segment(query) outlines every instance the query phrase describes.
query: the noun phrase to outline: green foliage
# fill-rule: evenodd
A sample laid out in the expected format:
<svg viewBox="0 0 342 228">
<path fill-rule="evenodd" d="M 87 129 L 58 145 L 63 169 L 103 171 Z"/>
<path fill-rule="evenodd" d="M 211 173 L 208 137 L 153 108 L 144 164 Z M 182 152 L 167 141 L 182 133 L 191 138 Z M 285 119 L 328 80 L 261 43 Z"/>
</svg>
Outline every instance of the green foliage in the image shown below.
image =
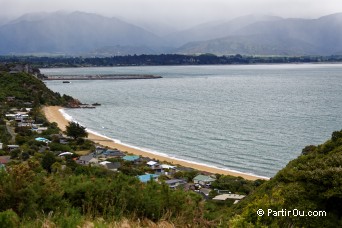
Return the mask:
<svg viewBox="0 0 342 228">
<path fill-rule="evenodd" d="M 180 171 L 176 173 L 175 173 L 174 177 L 177 178 L 184 178 L 189 182 L 191 182 L 193 179 L 198 173 L 198 171 L 197 170 L 193 170 L 191 171 Z"/>
<path fill-rule="evenodd" d="M 87 129 L 86 128 L 82 126 L 75 122 L 69 122 L 69 124 L 70 125 L 66 126 L 66 132 L 67 136 L 73 137 L 75 140 L 79 138 L 80 137 L 87 137 L 88 135 L 88 134 L 85 129 Z"/>
<path fill-rule="evenodd" d="M 18 158 L 21 153 L 21 150 L 19 149 L 13 149 L 10 153 L 10 157 L 11 159 L 15 159 Z"/>
<path fill-rule="evenodd" d="M 56 161 L 55 155 L 53 153 L 49 152 L 45 152 L 45 153 L 42 159 L 41 164 L 43 168 L 49 172 L 53 171 L 52 170 L 51 168 L 52 166 Z"/>
<path fill-rule="evenodd" d="M 60 151 L 65 152 L 70 151 L 68 152 L 72 151 L 69 145 L 57 143 L 56 143 L 53 142 L 49 144 L 50 150 L 51 151 Z"/>
<path fill-rule="evenodd" d="M 3 227 L 10 228 L 14 228 L 18 227 L 20 221 L 18 215 L 12 210 L 11 209 L 1 212 L 0 213 L 0 226 Z"/>
<path fill-rule="evenodd" d="M 227 190 L 233 193 L 249 194 L 252 191 L 264 181 L 262 180 L 251 181 L 241 178 L 243 177 L 236 177 L 224 175 L 221 175 L 212 184 L 212 188 L 222 190 Z"/>
<path fill-rule="evenodd" d="M 303 149 L 303 155 L 292 161 L 273 178 L 259 187 L 255 192 L 236 206 L 236 210 L 241 212 L 239 216 L 234 217 L 230 225 L 233 227 L 244 227 L 244 224 L 252 224 L 256 226 L 279 227 L 342 227 L 342 221 L 341 215 L 342 207 L 342 171 L 341 167 L 342 161 L 342 144 L 339 131 L 333 133 L 332 139 L 321 145 L 317 146 L 309 146 Z M 261 208 L 265 211 L 269 209 L 276 211 L 284 209 L 291 211 L 295 209 L 306 212 L 311 211 L 325 211 L 327 216 L 308 217 L 310 216 L 264 216 L 260 217 L 256 215 L 256 211 Z"/>
<path fill-rule="evenodd" d="M 334 131 L 332 134 L 331 140 L 334 142 L 338 141 L 337 140 L 342 138 L 342 130 L 340 131 Z"/>
<path fill-rule="evenodd" d="M 10 140 L 11 140 L 11 136 L 7 130 L 6 125 L 4 124 L 2 125 L 0 125 L 0 142 L 1 142 L 5 144 L 9 144 Z"/>
<path fill-rule="evenodd" d="M 16 98 L 15 105 L 21 105 L 22 102 L 33 102 L 34 106 L 43 105 L 45 104 L 50 105 L 61 105 L 62 101 L 61 97 L 57 95 L 46 87 L 46 85 L 40 80 L 29 74 L 23 73 L 17 73 L 13 74 L 5 73 L 0 73 L 0 82 L 1 88 L 0 97 L 0 101 L 5 101 L 5 98 L 9 96 L 13 96 Z"/>
<path fill-rule="evenodd" d="M 53 165 L 55 172 L 50 174 L 41 169 L 39 163 L 33 159 L 29 159 L 27 162 L 12 166 L 8 172 L 0 172 L 0 211 L 5 211 L 11 209 L 21 217 L 31 219 L 51 214 L 50 220 L 59 225 L 64 227 L 68 224 L 79 225 L 81 221 L 85 217 L 92 219 L 101 218 L 110 221 L 114 219 L 120 219 L 124 216 L 129 217 L 147 218 L 156 221 L 165 218 L 172 221 L 173 219 L 191 224 L 198 223 L 201 213 L 201 207 L 200 203 L 202 199 L 199 195 L 178 190 L 171 190 L 167 185 L 154 182 L 146 184 L 141 183 L 137 178 L 115 173 L 98 167 L 77 166 L 74 173 L 61 169 L 57 162 Z"/>
</svg>

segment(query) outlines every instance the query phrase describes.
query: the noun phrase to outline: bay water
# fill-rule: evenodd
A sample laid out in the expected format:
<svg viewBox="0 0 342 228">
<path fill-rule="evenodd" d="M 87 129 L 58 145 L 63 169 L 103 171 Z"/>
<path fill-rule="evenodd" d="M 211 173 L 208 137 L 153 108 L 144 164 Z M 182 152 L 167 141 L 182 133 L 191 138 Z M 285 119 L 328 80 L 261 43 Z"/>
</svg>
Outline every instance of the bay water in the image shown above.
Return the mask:
<svg viewBox="0 0 342 228">
<path fill-rule="evenodd" d="M 285 64 L 283 65 L 240 65 L 208 66 L 157 66 L 58 68 L 41 69 L 42 74 L 51 75 L 151 74 L 163 76 L 161 79 L 135 80 L 78 80 L 67 84 L 60 81 L 46 81 L 47 86 L 54 91 L 72 96 L 84 103 L 91 104 L 97 102 L 102 104 L 95 109 L 66 109 L 65 113 L 88 129 L 119 141 L 151 152 L 206 165 L 262 176 L 272 177 L 291 160 L 300 155 L 302 149 L 307 145 L 322 143 L 331 137 L 331 132 L 342 129 L 342 64 Z"/>
</svg>

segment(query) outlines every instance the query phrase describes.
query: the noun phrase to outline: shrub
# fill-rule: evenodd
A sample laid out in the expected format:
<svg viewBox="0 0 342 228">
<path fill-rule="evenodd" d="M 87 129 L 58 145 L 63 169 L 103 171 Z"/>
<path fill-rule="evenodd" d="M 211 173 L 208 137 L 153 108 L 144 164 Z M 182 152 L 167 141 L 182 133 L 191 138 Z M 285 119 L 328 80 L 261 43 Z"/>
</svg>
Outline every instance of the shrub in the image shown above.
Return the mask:
<svg viewBox="0 0 342 228">
<path fill-rule="evenodd" d="M 20 221 L 18 216 L 14 211 L 10 209 L 11 210 L 5 210 L 7 211 L 0 212 L 0 225 L 1 227 L 12 228 L 12 227 L 14 228 L 19 227 L 19 221 Z"/>
</svg>

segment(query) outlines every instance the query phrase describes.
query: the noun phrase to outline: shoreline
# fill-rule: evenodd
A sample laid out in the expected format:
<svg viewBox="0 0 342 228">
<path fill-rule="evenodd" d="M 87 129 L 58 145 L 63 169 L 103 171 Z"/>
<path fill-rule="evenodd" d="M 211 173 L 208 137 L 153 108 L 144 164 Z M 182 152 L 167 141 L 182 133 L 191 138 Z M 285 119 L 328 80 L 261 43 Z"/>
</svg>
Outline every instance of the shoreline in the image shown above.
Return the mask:
<svg viewBox="0 0 342 228">
<path fill-rule="evenodd" d="M 139 149 L 129 146 L 117 143 L 113 140 L 103 136 L 96 134 L 91 131 L 87 130 L 88 134 L 88 139 L 98 144 L 111 148 L 115 148 L 124 152 L 151 158 L 156 160 L 168 162 L 174 165 L 178 165 L 192 168 L 197 170 L 211 173 L 215 173 L 234 176 L 238 177 L 239 176 L 245 179 L 249 180 L 253 180 L 262 179 L 267 180 L 270 178 L 260 176 L 227 170 L 195 163 L 179 159 L 167 157 Z M 59 128 L 64 132 L 69 121 L 63 115 L 60 110 L 64 107 L 56 106 L 45 106 L 42 110 L 49 122 L 56 122 Z"/>
</svg>

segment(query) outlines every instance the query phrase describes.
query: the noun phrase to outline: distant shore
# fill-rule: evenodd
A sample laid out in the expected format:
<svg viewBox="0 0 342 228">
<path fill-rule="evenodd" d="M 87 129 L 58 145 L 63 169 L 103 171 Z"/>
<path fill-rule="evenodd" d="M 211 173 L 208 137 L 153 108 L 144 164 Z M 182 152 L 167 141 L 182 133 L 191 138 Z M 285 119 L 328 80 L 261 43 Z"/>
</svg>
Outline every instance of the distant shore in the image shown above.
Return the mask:
<svg viewBox="0 0 342 228">
<path fill-rule="evenodd" d="M 266 179 L 268 178 L 243 173 L 226 170 L 189 162 L 181 160 L 171 158 L 151 153 L 114 142 L 114 141 L 102 136 L 97 135 L 90 132 L 88 132 L 88 139 L 94 142 L 103 146 L 106 146 L 110 148 L 115 148 L 124 152 L 131 153 L 137 155 L 171 163 L 175 165 L 180 165 L 185 167 L 189 167 L 194 169 L 211 173 L 215 173 L 234 176 L 240 176 L 247 180 Z M 64 108 L 57 106 L 48 106 L 43 108 L 43 111 L 48 121 L 57 123 L 59 128 L 64 132 L 68 124 L 68 120 L 64 117 L 60 111 L 60 110 Z"/>
</svg>

